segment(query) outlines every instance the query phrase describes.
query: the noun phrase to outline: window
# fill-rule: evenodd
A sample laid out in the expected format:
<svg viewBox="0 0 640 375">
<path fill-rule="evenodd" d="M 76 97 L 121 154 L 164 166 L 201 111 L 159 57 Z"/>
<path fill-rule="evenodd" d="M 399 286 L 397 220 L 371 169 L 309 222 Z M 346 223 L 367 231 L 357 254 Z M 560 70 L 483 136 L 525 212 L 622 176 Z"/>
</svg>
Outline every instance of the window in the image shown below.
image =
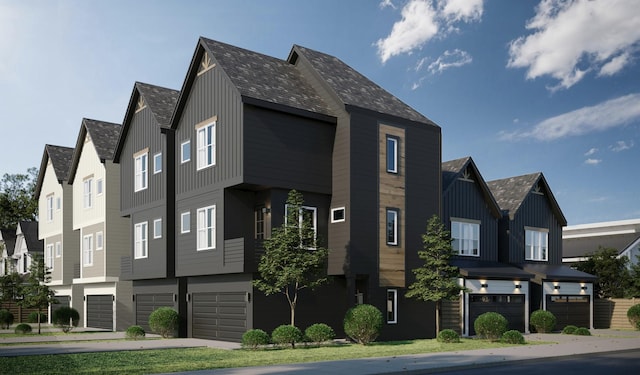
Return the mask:
<svg viewBox="0 0 640 375">
<path fill-rule="evenodd" d="M 181 213 L 181 233 L 189 233 L 190 231 L 190 212 L 185 212 Z"/>
<path fill-rule="evenodd" d="M 191 156 L 190 145 L 190 140 L 186 140 L 188 141 L 184 141 L 181 145 L 181 163 L 185 163 L 189 161 L 190 161 Z"/>
<path fill-rule="evenodd" d="M 84 236 L 83 237 L 82 247 L 83 253 L 83 265 L 86 266 L 91 266 L 93 263 L 93 235 L 86 235 Z"/>
<path fill-rule="evenodd" d="M 50 195 L 46 197 L 47 209 L 47 221 L 51 222 L 52 220 L 53 222 L 53 205 L 54 199 L 53 195 Z"/>
<path fill-rule="evenodd" d="M 453 250 L 459 255 L 468 256 L 479 256 L 479 233 L 480 223 L 457 221 L 452 220 L 451 225 L 451 234 Z"/>
<path fill-rule="evenodd" d="M 96 195 L 99 196 L 103 194 L 103 181 L 102 179 L 98 179 L 96 182 Z"/>
<path fill-rule="evenodd" d="M 397 324 L 397 289 L 388 289 L 387 292 L 387 324 Z"/>
<path fill-rule="evenodd" d="M 148 164 L 148 154 L 145 152 L 134 157 L 135 161 L 134 191 L 140 191 L 146 189 L 148 180 L 147 178 Z"/>
<path fill-rule="evenodd" d="M 197 129 L 197 170 L 206 168 L 215 164 L 215 127 L 216 123 L 215 121 Z"/>
<path fill-rule="evenodd" d="M 197 209 L 197 250 L 215 249 L 215 206 L 216 205 Z"/>
<path fill-rule="evenodd" d="M 143 258 L 147 258 L 148 252 L 148 244 L 147 237 L 148 233 L 147 222 L 143 222 L 135 224 L 134 231 L 134 258 L 137 259 Z"/>
<path fill-rule="evenodd" d="M 153 238 L 156 239 L 161 238 L 162 236 L 162 219 L 155 219 L 153 223 L 153 227 L 154 229 L 153 234 Z"/>
<path fill-rule="evenodd" d="M 392 246 L 398 245 L 398 210 L 394 209 L 386 209 L 386 226 L 387 230 L 386 239 L 387 245 L 394 245 Z"/>
<path fill-rule="evenodd" d="M 61 208 L 61 197 L 57 197 L 56 200 L 56 210 L 60 210 Z"/>
<path fill-rule="evenodd" d="M 49 243 L 46 247 L 45 252 L 45 267 L 48 268 L 53 269 L 54 262 L 53 261 L 53 255 L 54 245 Z"/>
<path fill-rule="evenodd" d="M 301 206 L 297 215 L 298 220 L 297 224 L 300 234 L 301 245 L 309 249 L 314 249 L 317 235 L 317 207 Z M 295 227 L 296 224 L 288 224 L 289 216 L 295 214 L 289 211 L 291 210 L 290 205 L 285 205 L 285 226 Z"/>
<path fill-rule="evenodd" d="M 398 139 L 394 137 L 387 136 L 386 144 L 386 166 L 387 172 L 392 173 L 398 173 Z"/>
<path fill-rule="evenodd" d="M 265 239 L 265 217 L 267 209 L 264 205 L 256 207 L 255 212 L 255 239 Z"/>
<path fill-rule="evenodd" d="M 341 208 L 337 208 L 331 209 L 331 222 L 334 223 L 344 222 L 346 220 L 345 213 L 345 208 L 343 207 L 339 207 Z"/>
<path fill-rule="evenodd" d="M 547 261 L 548 239 L 548 233 L 546 230 L 534 229 L 525 229 L 525 256 L 526 260 Z"/>
<path fill-rule="evenodd" d="M 56 258 L 61 257 L 62 251 L 62 249 L 61 242 L 56 242 L 55 245 L 55 254 Z"/>
<path fill-rule="evenodd" d="M 96 235 L 96 250 L 102 250 L 104 246 L 103 241 L 104 240 L 103 236 L 103 232 L 97 232 Z"/>
<path fill-rule="evenodd" d="M 84 180 L 83 185 L 83 207 L 86 208 L 91 208 L 92 206 L 93 201 L 92 196 L 92 186 L 93 180 L 92 178 L 88 178 Z"/>
<path fill-rule="evenodd" d="M 154 162 L 153 173 L 156 174 L 161 172 L 162 170 L 162 154 L 160 153 L 156 153 L 153 158 Z"/>
</svg>

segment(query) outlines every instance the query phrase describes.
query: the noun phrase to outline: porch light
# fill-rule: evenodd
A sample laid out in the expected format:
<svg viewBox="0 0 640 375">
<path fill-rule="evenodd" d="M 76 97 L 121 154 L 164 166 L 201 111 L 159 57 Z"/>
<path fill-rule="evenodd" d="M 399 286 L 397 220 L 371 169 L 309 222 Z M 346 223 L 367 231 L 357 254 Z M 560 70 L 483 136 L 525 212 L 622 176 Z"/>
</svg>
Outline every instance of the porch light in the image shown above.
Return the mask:
<svg viewBox="0 0 640 375">
<path fill-rule="evenodd" d="M 517 289 L 521 289 L 522 287 L 522 285 L 520 284 L 516 284 L 515 287 Z"/>
<path fill-rule="evenodd" d="M 482 283 L 481 286 L 481 288 L 487 288 L 488 286 L 488 284 L 486 283 Z"/>
<path fill-rule="evenodd" d="M 555 285 L 554 288 L 555 290 L 559 290 L 560 289 L 560 285 Z"/>
</svg>

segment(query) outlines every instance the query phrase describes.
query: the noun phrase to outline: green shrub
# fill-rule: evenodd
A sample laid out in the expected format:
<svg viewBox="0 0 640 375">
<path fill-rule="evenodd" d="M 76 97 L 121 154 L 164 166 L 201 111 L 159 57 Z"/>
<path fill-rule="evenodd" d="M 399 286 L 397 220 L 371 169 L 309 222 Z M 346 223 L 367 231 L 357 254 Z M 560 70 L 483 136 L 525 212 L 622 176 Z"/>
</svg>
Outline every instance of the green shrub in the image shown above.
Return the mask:
<svg viewBox="0 0 640 375">
<path fill-rule="evenodd" d="M 167 338 L 173 336 L 178 327 L 179 321 L 179 316 L 177 312 L 173 309 L 169 307 L 160 307 L 152 312 L 149 317 L 149 325 L 152 331 L 156 333 L 161 335 L 163 338 Z"/>
<path fill-rule="evenodd" d="M 38 323 L 38 312 L 34 312 L 36 311 L 32 312 L 28 315 L 27 320 L 28 323 Z M 46 323 L 47 321 L 47 315 L 43 313 L 40 313 L 40 322 L 42 323 Z"/>
<path fill-rule="evenodd" d="M 73 308 L 69 307 L 63 306 L 54 311 L 52 315 L 52 323 L 57 327 L 61 328 L 63 332 L 67 333 L 77 326 L 79 321 L 79 314 L 77 310 Z"/>
<path fill-rule="evenodd" d="M 349 309 L 346 314 L 344 320 L 344 330 L 347 335 L 356 342 L 365 345 L 373 341 L 378 337 L 383 325 L 383 316 L 379 309 L 374 306 L 366 304 L 362 304 Z"/>
<path fill-rule="evenodd" d="M 544 310 L 536 310 L 531 314 L 530 319 L 530 325 L 533 326 L 538 333 L 547 333 L 552 332 L 555 327 L 556 323 L 556 317 L 551 312 Z"/>
<path fill-rule="evenodd" d="M 126 331 L 126 338 L 136 340 L 140 338 L 144 338 L 146 334 L 144 330 L 141 326 L 137 325 L 133 325 L 133 326 L 128 327 Z"/>
<path fill-rule="evenodd" d="M 32 332 L 32 328 L 29 324 L 23 323 L 21 323 L 16 326 L 15 331 L 16 334 L 26 334 Z"/>
<path fill-rule="evenodd" d="M 637 304 L 630 307 L 627 312 L 627 316 L 629 320 L 629 321 L 634 328 L 640 330 L 640 304 Z"/>
<path fill-rule="evenodd" d="M 290 344 L 292 348 L 295 348 L 295 343 L 303 341 L 303 336 L 301 330 L 295 326 L 287 325 L 281 325 L 275 329 L 272 333 L 271 338 L 274 344 Z"/>
<path fill-rule="evenodd" d="M 335 338 L 335 332 L 331 327 L 326 324 L 322 323 L 318 323 L 310 326 L 305 330 L 305 336 L 310 342 L 320 343 L 332 340 Z"/>
<path fill-rule="evenodd" d="M 575 333 L 574 332 L 579 328 L 577 326 L 573 325 L 568 325 L 564 327 L 562 331 L 562 334 L 566 334 L 570 335 Z"/>
<path fill-rule="evenodd" d="M 13 314 L 9 311 L 5 309 L 1 309 L 3 310 L 0 310 L 0 329 L 9 329 L 9 327 L 13 324 L 14 320 L 14 318 Z"/>
<path fill-rule="evenodd" d="M 575 335 L 590 336 L 591 336 L 591 333 L 589 329 L 584 327 L 580 327 L 575 330 L 573 334 Z"/>
<path fill-rule="evenodd" d="M 525 344 L 525 340 L 523 336 L 519 331 L 515 330 L 509 330 L 502 335 L 501 341 L 505 343 L 512 344 Z"/>
<path fill-rule="evenodd" d="M 494 312 L 487 312 L 480 315 L 474 322 L 474 328 L 477 335 L 492 341 L 498 341 L 507 330 L 508 322 L 505 317 L 498 313 Z"/>
<path fill-rule="evenodd" d="M 255 349 L 262 345 L 268 345 L 270 342 L 270 338 L 268 334 L 264 331 L 260 329 L 253 329 L 248 331 L 243 334 L 241 343 L 242 347 L 247 347 L 253 349 Z"/>
<path fill-rule="evenodd" d="M 458 334 L 458 333 L 451 329 L 444 329 L 439 332 L 437 336 L 437 340 L 438 342 L 447 343 L 458 343 L 460 342 L 460 338 Z"/>
</svg>

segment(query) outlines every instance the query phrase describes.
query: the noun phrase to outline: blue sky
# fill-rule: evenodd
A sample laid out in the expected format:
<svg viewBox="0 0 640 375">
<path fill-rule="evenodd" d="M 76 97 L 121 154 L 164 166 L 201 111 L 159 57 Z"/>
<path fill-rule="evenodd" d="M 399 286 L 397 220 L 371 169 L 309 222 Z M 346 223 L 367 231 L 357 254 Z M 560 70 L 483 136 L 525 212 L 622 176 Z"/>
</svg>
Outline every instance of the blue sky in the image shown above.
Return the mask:
<svg viewBox="0 0 640 375">
<path fill-rule="evenodd" d="M 0 173 L 23 173 L 31 166 L 39 167 L 45 143 L 74 147 L 82 117 L 121 123 L 135 80 L 180 89 L 199 35 L 284 59 L 294 43 L 334 55 L 442 126 L 443 161 L 472 155 L 485 179 L 490 180 L 543 171 L 570 225 L 640 217 L 640 60 L 640 0 L 594 0 L 590 1 L 526 0 L 511 1 L 495 0 L 328 0 L 106 1 L 0 0 Z"/>
</svg>

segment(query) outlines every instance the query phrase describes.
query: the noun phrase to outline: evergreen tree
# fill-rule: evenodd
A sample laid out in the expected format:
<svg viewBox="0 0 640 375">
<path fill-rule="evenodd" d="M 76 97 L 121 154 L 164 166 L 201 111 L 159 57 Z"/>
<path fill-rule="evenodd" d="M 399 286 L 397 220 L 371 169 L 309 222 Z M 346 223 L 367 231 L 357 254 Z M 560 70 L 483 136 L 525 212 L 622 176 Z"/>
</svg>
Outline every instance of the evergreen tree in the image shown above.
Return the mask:
<svg viewBox="0 0 640 375">
<path fill-rule="evenodd" d="M 19 289 L 22 297 L 18 302 L 18 304 L 25 308 L 36 308 L 38 313 L 38 334 L 41 334 L 41 317 L 42 311 L 47 309 L 50 303 L 56 303 L 55 294 L 48 286 L 44 284 L 45 271 L 45 267 L 43 258 L 39 256 L 34 256 L 32 260 L 28 277 L 25 283 L 21 285 Z"/>
<path fill-rule="evenodd" d="M 34 196 L 38 172 L 37 168 L 33 167 L 28 169 L 26 174 L 4 174 L 0 182 L 0 228 L 16 228 L 19 221 L 31 221 L 36 220 L 38 203 Z"/>
</svg>

